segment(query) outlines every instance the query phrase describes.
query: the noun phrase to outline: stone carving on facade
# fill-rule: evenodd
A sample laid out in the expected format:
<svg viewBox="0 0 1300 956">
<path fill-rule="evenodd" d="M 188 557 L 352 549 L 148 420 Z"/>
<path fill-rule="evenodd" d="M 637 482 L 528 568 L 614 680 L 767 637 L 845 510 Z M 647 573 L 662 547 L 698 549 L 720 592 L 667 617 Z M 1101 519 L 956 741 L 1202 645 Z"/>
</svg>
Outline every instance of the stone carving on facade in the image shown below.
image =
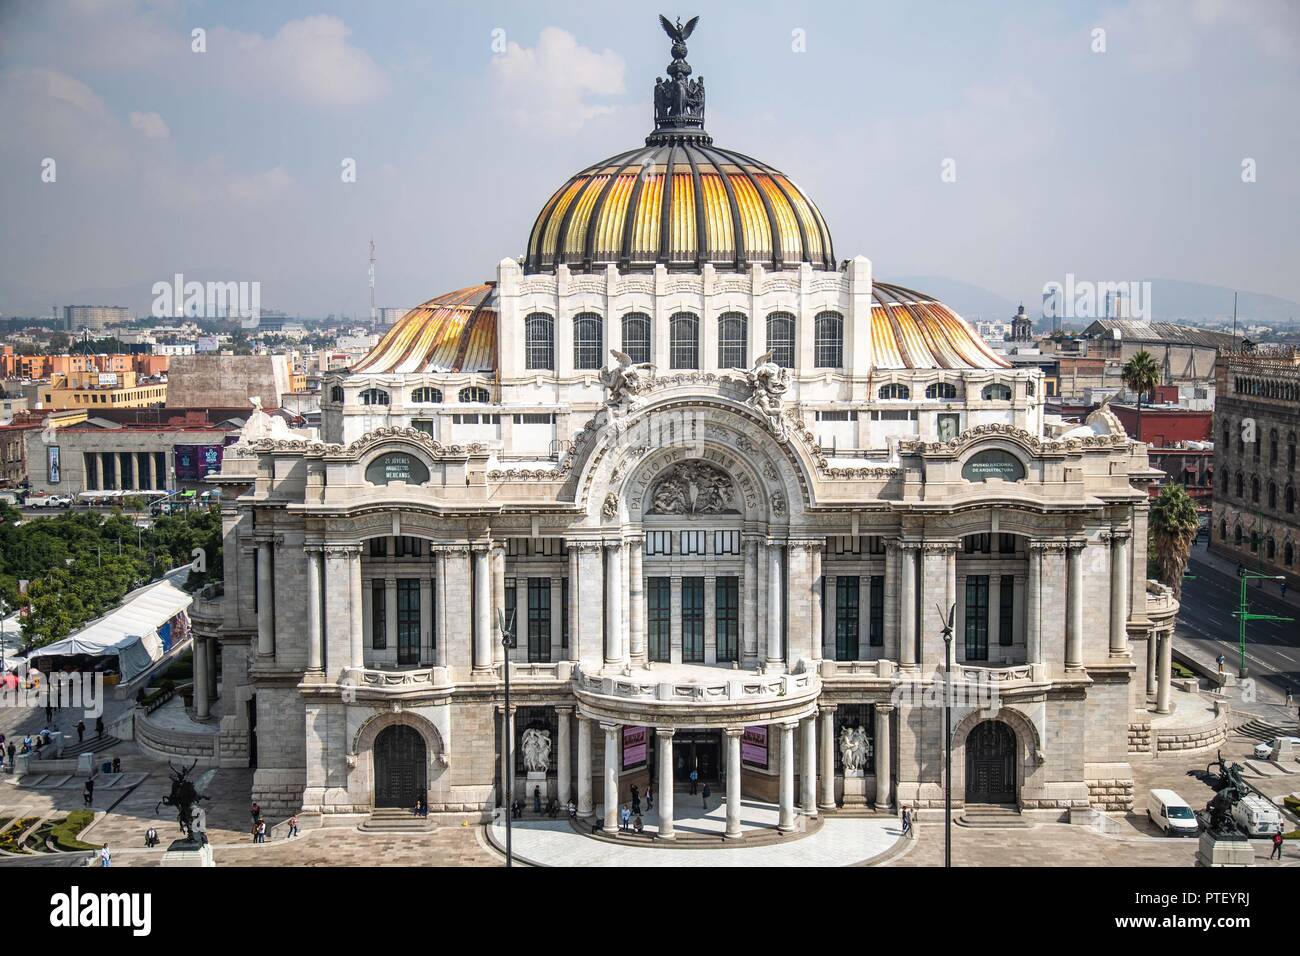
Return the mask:
<svg viewBox="0 0 1300 956">
<path fill-rule="evenodd" d="M 602 515 L 605 520 L 613 520 L 618 516 L 619 506 L 619 500 L 617 494 L 611 492 L 607 494 L 602 507 Z"/>
<path fill-rule="evenodd" d="M 545 773 L 549 768 L 551 748 L 550 731 L 545 729 L 529 728 L 522 733 L 522 746 L 526 771 Z"/>
<path fill-rule="evenodd" d="M 651 494 L 651 506 L 646 513 L 669 515 L 698 515 L 736 513 L 734 482 L 730 476 L 716 467 L 700 461 L 686 461 L 674 466 L 658 479 Z"/>
<path fill-rule="evenodd" d="M 769 351 L 758 358 L 754 366 L 744 374 L 753 391 L 746 403 L 762 416 L 777 439 L 782 443 L 789 440 L 781 405 L 789 386 L 789 371 L 772 361 L 773 353 Z"/>
<path fill-rule="evenodd" d="M 260 396 L 251 396 L 249 400 L 252 406 L 252 411 L 241 430 L 238 439 L 238 444 L 249 445 L 256 441 L 282 441 L 303 442 L 307 444 L 317 444 L 316 440 L 304 439 L 301 433 L 294 433 L 283 418 L 270 415 L 263 410 Z"/>
<path fill-rule="evenodd" d="M 772 494 L 770 501 L 773 514 L 778 517 L 783 517 L 786 513 L 786 500 L 784 494 L 777 492 Z"/>
<path fill-rule="evenodd" d="M 611 409 L 622 409 L 625 413 L 637 408 L 636 394 L 644 390 L 648 381 L 655 376 L 655 366 L 648 362 L 636 363 L 625 353 L 611 348 L 610 353 L 615 360 L 614 364 L 608 365 L 600 370 L 599 379 L 601 383 L 607 390 L 606 405 Z"/>
<path fill-rule="evenodd" d="M 839 741 L 841 760 L 845 775 L 861 775 L 865 770 L 870 753 L 870 744 L 865 727 L 851 728 L 841 728 Z"/>
<path fill-rule="evenodd" d="M 762 474 L 770 481 L 774 481 L 778 480 L 779 474 L 774 464 L 769 460 L 765 460 L 762 464 Z M 739 440 L 736 445 L 739 446 Z"/>
</svg>

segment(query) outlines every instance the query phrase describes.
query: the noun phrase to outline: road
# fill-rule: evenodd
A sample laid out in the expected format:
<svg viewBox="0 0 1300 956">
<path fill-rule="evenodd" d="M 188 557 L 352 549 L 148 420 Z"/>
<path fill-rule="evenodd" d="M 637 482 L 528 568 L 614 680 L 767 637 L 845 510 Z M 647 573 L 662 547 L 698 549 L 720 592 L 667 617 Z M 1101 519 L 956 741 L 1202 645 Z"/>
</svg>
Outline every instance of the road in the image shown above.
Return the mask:
<svg viewBox="0 0 1300 956">
<path fill-rule="evenodd" d="M 1207 564 L 1204 544 L 1198 542 L 1186 572 L 1196 578 L 1184 581 L 1177 627 L 1178 640 L 1198 644 L 1202 649 L 1226 656 L 1229 673 L 1235 673 L 1240 658 L 1238 620 L 1232 613 L 1239 607 L 1240 583 L 1235 574 Z M 1300 622 L 1256 622 L 1248 623 L 1246 654 L 1249 675 L 1262 683 L 1270 685 L 1281 694 L 1291 692 L 1300 696 Z M 1277 582 L 1263 581 L 1247 588 L 1251 612 L 1284 615 L 1300 618 L 1300 613 L 1293 604 L 1279 600 Z"/>
</svg>

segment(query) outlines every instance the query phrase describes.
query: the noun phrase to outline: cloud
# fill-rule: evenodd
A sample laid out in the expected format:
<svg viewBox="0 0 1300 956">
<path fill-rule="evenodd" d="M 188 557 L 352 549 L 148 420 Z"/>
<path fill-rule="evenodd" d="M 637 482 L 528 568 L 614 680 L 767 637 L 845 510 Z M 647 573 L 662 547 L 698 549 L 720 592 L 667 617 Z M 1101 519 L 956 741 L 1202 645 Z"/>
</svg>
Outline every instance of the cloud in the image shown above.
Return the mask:
<svg viewBox="0 0 1300 956">
<path fill-rule="evenodd" d="M 614 113 L 619 107 L 592 101 L 596 98 L 622 95 L 625 91 L 623 58 L 610 49 L 599 53 L 579 44 L 573 35 L 557 27 L 546 27 L 541 31 L 536 47 L 524 47 L 512 41 L 508 43 L 505 52 L 494 57 L 489 67 L 499 101 L 516 126 L 556 133 L 573 133 L 591 120 Z"/>
<path fill-rule="evenodd" d="M 302 101 L 324 106 L 350 106 L 370 100 L 384 92 L 388 85 L 385 74 L 368 53 L 349 42 L 350 28 L 336 16 L 316 15 L 285 23 L 271 38 L 221 29 L 214 31 L 209 46 L 209 52 L 221 58 L 226 76 L 236 77 L 261 97 L 268 88 L 284 92 Z M 226 61 L 226 48 L 233 49 L 233 63 Z"/>
<path fill-rule="evenodd" d="M 170 131 L 166 123 L 157 112 L 144 113 L 134 111 L 129 114 L 129 120 L 131 127 L 138 130 L 148 139 L 165 139 L 169 137 Z"/>
</svg>

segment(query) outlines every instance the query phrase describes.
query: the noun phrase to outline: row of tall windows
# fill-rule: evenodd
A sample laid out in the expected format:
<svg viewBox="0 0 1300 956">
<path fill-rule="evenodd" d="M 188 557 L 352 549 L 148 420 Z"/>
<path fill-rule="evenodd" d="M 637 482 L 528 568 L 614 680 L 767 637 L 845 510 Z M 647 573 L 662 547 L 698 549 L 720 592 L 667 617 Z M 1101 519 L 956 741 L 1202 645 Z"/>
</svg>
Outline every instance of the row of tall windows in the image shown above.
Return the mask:
<svg viewBox="0 0 1300 956">
<path fill-rule="evenodd" d="M 701 576 L 681 577 L 680 629 L 682 662 L 703 663 L 706 659 L 705 651 L 706 621 L 706 595 L 705 578 Z M 654 576 L 646 579 L 647 635 L 647 654 L 650 661 L 667 662 L 671 659 L 672 607 L 672 578 L 664 576 Z M 717 662 L 738 661 L 739 611 L 739 578 L 735 576 L 715 577 L 714 596 L 714 634 Z"/>
</svg>

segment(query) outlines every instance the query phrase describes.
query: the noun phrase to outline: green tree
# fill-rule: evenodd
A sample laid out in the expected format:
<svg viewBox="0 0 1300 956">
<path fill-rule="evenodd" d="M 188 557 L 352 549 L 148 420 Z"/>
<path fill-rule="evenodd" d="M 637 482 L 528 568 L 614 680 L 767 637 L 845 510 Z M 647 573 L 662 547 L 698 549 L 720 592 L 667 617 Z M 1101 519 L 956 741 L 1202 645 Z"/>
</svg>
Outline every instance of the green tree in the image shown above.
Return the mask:
<svg viewBox="0 0 1300 956">
<path fill-rule="evenodd" d="M 1181 484 L 1169 482 L 1163 486 L 1159 495 L 1151 505 L 1149 527 L 1149 548 L 1157 579 L 1172 588 L 1176 596 L 1180 595 L 1183 576 L 1198 529 L 1199 520 L 1195 505 Z"/>
<path fill-rule="evenodd" d="M 1143 350 L 1132 356 L 1122 369 L 1122 378 L 1125 384 L 1137 393 L 1137 438 L 1141 441 L 1142 401 L 1143 395 L 1152 391 L 1159 383 L 1159 370 L 1152 356 L 1147 351 Z"/>
</svg>

